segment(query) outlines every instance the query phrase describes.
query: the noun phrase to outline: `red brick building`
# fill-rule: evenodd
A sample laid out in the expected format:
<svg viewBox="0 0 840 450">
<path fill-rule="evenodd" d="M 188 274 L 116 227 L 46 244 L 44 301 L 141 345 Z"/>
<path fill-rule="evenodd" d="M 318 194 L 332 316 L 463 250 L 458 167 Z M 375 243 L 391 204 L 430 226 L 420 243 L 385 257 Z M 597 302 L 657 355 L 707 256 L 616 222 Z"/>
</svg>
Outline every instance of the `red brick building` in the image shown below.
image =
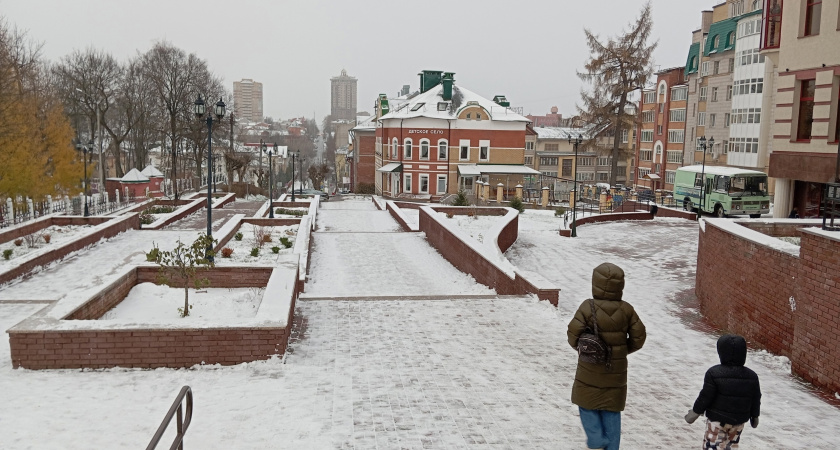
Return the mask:
<svg viewBox="0 0 840 450">
<path fill-rule="evenodd" d="M 348 155 L 348 162 L 350 169 L 350 191 L 358 193 L 374 193 L 376 170 L 376 117 L 372 116 L 368 116 L 363 120 L 358 121 L 355 127 L 350 130 L 350 145 L 351 155 Z"/>
<path fill-rule="evenodd" d="M 489 100 L 455 84 L 454 74 L 437 71 L 422 71 L 420 93 L 392 109 L 384 95 L 380 96 L 378 110 L 380 115 L 376 132 L 375 152 L 381 155 L 381 162 L 377 169 L 376 183 L 377 193 L 389 197 L 411 197 L 432 200 L 438 200 L 447 195 L 463 190 L 469 195 L 475 193 L 475 182 L 482 181 L 495 187 L 500 183 L 506 187 L 505 192 L 511 192 L 517 184 L 522 184 L 524 175 L 539 175 L 537 171 L 524 165 L 527 118 L 512 111 L 504 96 L 498 95 Z"/>
</svg>

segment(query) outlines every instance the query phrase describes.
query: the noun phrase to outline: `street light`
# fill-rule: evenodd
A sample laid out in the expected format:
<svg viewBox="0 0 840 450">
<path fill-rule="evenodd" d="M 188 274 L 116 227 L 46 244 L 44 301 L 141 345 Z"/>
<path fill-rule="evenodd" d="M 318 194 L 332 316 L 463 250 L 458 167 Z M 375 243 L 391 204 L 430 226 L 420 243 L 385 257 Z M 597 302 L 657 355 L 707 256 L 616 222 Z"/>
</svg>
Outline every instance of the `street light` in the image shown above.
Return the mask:
<svg viewBox="0 0 840 450">
<path fill-rule="evenodd" d="M 568 142 L 573 145 L 574 151 L 574 171 L 573 176 L 574 180 L 573 199 L 573 220 L 572 220 L 570 237 L 577 237 L 576 230 L 576 213 L 578 196 L 577 187 L 577 175 L 578 153 L 578 148 L 583 139 L 581 134 L 579 134 L 575 137 L 568 133 Z"/>
<path fill-rule="evenodd" d="M 701 147 L 703 151 L 703 156 L 701 174 L 700 202 L 700 206 L 698 209 L 698 217 L 702 215 L 703 208 L 705 203 L 705 186 L 706 182 L 705 177 L 705 164 L 707 149 L 708 148 L 713 148 L 714 144 L 714 137 L 709 138 L 707 147 L 707 141 L 704 135 L 699 138 L 699 142 Z"/>
<path fill-rule="evenodd" d="M 81 148 L 83 153 L 84 177 L 83 181 L 84 193 L 84 206 L 83 213 L 84 217 L 88 217 L 89 215 L 88 196 L 89 184 L 87 176 L 87 159 L 88 147 L 90 146 L 92 151 L 94 145 L 94 141 L 91 141 L 89 145 L 81 144 Z"/>
<path fill-rule="evenodd" d="M 212 162 L 212 136 L 213 114 L 208 114 L 206 118 L 206 122 L 208 129 L 207 169 L 207 234 L 208 239 L 212 237 L 212 194 L 211 190 Z M 204 118 L 206 111 L 205 103 L 199 94 L 194 103 L 194 112 L 197 118 L 201 119 Z M 214 114 L 219 121 L 225 116 L 225 104 L 221 98 L 215 105 L 214 110 Z M 209 261 L 213 261 L 212 250 L 212 244 L 208 242 L 207 257 Z"/>
<path fill-rule="evenodd" d="M 269 159 L 269 193 L 270 197 L 269 204 L 269 218 L 274 218 L 273 199 L 273 173 L 272 156 L 276 155 L 278 151 L 276 142 L 273 144 L 273 148 L 271 147 L 267 147 L 265 143 L 261 141 L 261 151 L 267 154 Z"/>
<path fill-rule="evenodd" d="M 303 180 L 303 164 L 305 161 L 305 159 L 299 158 L 300 160 L 300 171 L 299 169 L 300 175 L 301 193 L 303 193 L 303 187 L 304 189 Z"/>
<path fill-rule="evenodd" d="M 295 166 L 294 162 L 297 157 L 299 156 L 297 152 L 294 151 L 290 152 L 292 160 L 292 173 L 291 182 L 292 190 L 291 201 L 295 203 L 295 191 L 294 187 L 295 175 Z"/>
</svg>

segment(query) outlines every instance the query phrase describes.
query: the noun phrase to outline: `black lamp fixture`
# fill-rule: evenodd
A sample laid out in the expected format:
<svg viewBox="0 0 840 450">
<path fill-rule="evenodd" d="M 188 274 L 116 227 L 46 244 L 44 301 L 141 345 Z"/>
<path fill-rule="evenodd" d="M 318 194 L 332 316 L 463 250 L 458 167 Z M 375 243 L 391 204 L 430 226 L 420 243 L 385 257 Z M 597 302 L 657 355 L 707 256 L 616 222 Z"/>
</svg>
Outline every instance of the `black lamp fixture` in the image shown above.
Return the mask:
<svg viewBox="0 0 840 450">
<path fill-rule="evenodd" d="M 212 137 L 213 115 L 207 115 L 206 122 L 208 129 L 207 169 L 207 236 L 212 239 L 212 185 L 211 181 L 212 173 Z M 206 106 L 204 101 L 199 94 L 194 103 L 194 113 L 198 119 L 204 118 L 206 111 Z M 220 100 L 215 105 L 214 110 L 214 114 L 219 121 L 225 116 L 225 104 L 220 96 Z M 213 261 L 212 248 L 212 244 L 208 244 L 207 259 Z"/>
<path fill-rule="evenodd" d="M 278 150 L 276 142 L 273 145 L 273 147 L 267 147 L 265 142 L 261 140 L 261 151 L 267 154 L 269 159 L 269 218 L 274 218 L 273 197 L 273 173 L 272 156 L 277 155 Z"/>
<path fill-rule="evenodd" d="M 572 220 L 570 237 L 577 237 L 576 230 L 576 213 L 578 196 L 577 187 L 577 177 L 578 155 L 578 148 L 583 139 L 581 134 L 579 132 L 576 137 L 569 134 L 567 134 L 568 142 L 573 145 L 574 151 L 574 168 L 573 181 L 574 185 L 573 192 L 573 206 L 572 210 L 573 216 Z"/>
</svg>

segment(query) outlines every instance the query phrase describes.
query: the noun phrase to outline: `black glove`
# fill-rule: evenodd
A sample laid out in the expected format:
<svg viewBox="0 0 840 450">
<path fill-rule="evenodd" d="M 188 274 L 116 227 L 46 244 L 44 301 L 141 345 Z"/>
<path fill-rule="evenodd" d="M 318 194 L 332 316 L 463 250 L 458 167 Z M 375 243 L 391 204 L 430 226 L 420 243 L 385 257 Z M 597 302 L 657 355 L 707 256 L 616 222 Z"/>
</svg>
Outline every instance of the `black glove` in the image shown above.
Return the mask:
<svg viewBox="0 0 840 450">
<path fill-rule="evenodd" d="M 692 410 L 688 410 L 690 411 L 684 417 L 687 423 L 691 424 L 695 422 L 700 416 L 701 415 L 697 413 Z"/>
<path fill-rule="evenodd" d="M 757 428 L 759 424 L 759 417 L 755 416 L 757 417 L 753 417 L 750 419 L 750 423 L 752 427 L 753 428 Z"/>
</svg>

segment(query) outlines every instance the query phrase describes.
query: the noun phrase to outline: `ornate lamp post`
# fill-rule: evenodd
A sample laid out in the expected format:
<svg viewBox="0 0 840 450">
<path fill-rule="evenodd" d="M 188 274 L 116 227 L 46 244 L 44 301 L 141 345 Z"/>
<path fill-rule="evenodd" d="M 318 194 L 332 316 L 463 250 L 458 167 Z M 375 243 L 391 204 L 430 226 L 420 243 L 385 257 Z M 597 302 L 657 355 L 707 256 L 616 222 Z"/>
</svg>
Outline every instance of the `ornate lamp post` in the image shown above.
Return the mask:
<svg viewBox="0 0 840 450">
<path fill-rule="evenodd" d="M 707 148 L 713 148 L 714 144 L 714 138 L 710 137 L 707 143 L 705 136 L 700 136 L 699 141 L 700 145 L 703 151 L 703 156 L 701 174 L 700 202 L 700 206 L 698 210 L 698 217 L 702 215 L 703 208 L 705 205 L 705 186 L 706 182 L 705 177 L 705 162 L 706 158 Z"/>
<path fill-rule="evenodd" d="M 274 218 L 273 199 L 273 173 L 272 156 L 276 155 L 278 151 L 276 142 L 273 145 L 273 147 L 267 147 L 263 141 L 261 144 L 261 152 L 268 154 L 269 164 L 269 198 L 270 196 L 269 205 L 269 218 Z"/>
<path fill-rule="evenodd" d="M 578 196 L 577 185 L 577 176 L 578 154 L 578 148 L 583 139 L 581 134 L 577 134 L 577 136 L 568 135 L 568 142 L 573 145 L 574 151 L 574 171 L 573 178 L 574 176 L 573 203 L 573 211 L 572 209 L 573 216 L 570 237 L 577 237 L 576 230 L 576 213 Z"/>
<path fill-rule="evenodd" d="M 83 158 L 84 172 L 84 202 L 83 213 L 84 217 L 89 217 L 88 195 L 89 197 L 89 184 L 87 174 L 87 159 L 88 147 L 90 147 L 92 152 L 94 144 L 92 140 L 89 145 L 82 145 Z"/>
<path fill-rule="evenodd" d="M 294 162 L 297 157 L 297 152 L 290 152 L 291 157 L 292 161 L 292 173 L 291 182 L 292 190 L 291 201 L 295 203 L 295 191 L 294 187 L 295 173 L 295 166 Z"/>
<path fill-rule="evenodd" d="M 213 114 L 208 114 L 206 118 L 206 122 L 208 129 L 207 170 L 207 236 L 212 238 L 212 188 L 211 184 L 212 170 L 212 136 Z M 194 112 L 197 118 L 201 119 L 204 118 L 206 111 L 205 103 L 200 94 L 194 103 Z M 215 105 L 214 113 L 219 122 L 225 115 L 225 104 L 221 98 Z M 212 251 L 212 247 L 208 247 L 207 252 L 207 259 L 213 261 Z"/>
</svg>

